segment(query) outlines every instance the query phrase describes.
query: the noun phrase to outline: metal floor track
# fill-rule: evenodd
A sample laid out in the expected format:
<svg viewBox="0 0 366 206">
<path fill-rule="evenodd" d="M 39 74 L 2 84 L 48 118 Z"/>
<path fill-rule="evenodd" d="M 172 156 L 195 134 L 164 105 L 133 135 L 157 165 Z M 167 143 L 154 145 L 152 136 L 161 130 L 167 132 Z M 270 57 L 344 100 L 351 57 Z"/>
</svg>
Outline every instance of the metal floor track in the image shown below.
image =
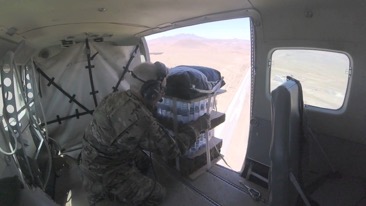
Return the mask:
<svg viewBox="0 0 366 206">
<path fill-rule="evenodd" d="M 180 176 L 177 171 L 167 166 L 162 161 L 154 161 L 154 166 L 158 174 L 159 174 L 158 181 L 167 188 L 168 193 L 166 199 L 162 205 L 163 206 L 168 206 L 172 205 L 177 206 L 197 205 L 224 206 L 251 206 L 266 205 L 267 193 L 266 189 L 251 185 L 237 173 L 220 166 L 216 165 L 209 170 L 193 180 Z M 247 190 L 244 185 L 254 187 L 261 192 L 263 198 L 259 201 L 253 200 L 247 192 Z"/>
<path fill-rule="evenodd" d="M 214 165 L 210 170 L 205 172 L 193 180 L 181 176 L 176 170 L 171 168 L 161 161 L 162 160 L 153 160 L 155 172 L 157 176 L 157 180 L 166 188 L 167 194 L 165 199 L 161 206 L 236 206 L 257 206 L 266 205 L 267 197 L 267 190 L 243 179 L 238 173 L 217 165 Z M 60 205 L 73 206 L 87 206 L 86 195 L 82 188 L 80 172 L 78 166 L 72 161 L 68 161 L 70 166 L 64 172 L 56 181 L 56 200 Z M 247 190 L 244 185 L 254 188 L 260 192 L 263 198 L 259 201 L 255 201 L 247 192 Z M 71 194 L 68 196 L 69 200 L 66 204 L 65 194 L 71 189 Z"/>
</svg>

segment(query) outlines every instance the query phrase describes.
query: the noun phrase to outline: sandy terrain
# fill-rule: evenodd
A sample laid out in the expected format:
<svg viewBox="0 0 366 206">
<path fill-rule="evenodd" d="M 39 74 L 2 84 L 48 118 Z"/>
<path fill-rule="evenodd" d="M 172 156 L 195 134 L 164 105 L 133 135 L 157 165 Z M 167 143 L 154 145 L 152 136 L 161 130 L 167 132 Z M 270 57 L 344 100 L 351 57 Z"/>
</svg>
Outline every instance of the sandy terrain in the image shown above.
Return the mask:
<svg viewBox="0 0 366 206">
<path fill-rule="evenodd" d="M 191 35 L 179 35 L 172 37 L 163 37 L 149 41 L 148 44 L 151 55 L 151 62 L 160 61 L 164 63 L 169 67 L 181 65 L 199 65 L 213 68 L 218 70 L 224 78 L 226 85 L 223 87 L 227 92 L 217 97 L 218 105 L 218 111 L 226 113 L 226 120 L 225 124 L 220 125 L 215 132 L 215 136 L 222 138 L 224 143 L 222 151 L 226 160 L 233 170 L 240 171 L 246 152 L 248 135 L 249 121 L 250 83 L 245 85 L 248 91 L 239 96 L 242 105 L 233 105 L 232 101 L 247 73 L 250 67 L 250 42 L 246 40 L 231 39 L 227 40 L 219 40 L 207 39 Z M 220 132 L 222 136 L 218 136 L 219 130 L 226 130 L 219 127 L 225 128 L 231 131 L 224 131 Z M 227 112 L 230 107 L 235 109 L 230 109 L 232 115 Z M 230 118 L 233 114 L 237 117 Z M 245 108 L 241 109 L 240 107 L 245 105 Z"/>
<path fill-rule="evenodd" d="M 191 35 L 179 35 L 172 37 L 163 37 L 149 41 L 148 44 L 151 55 L 151 62 L 160 61 L 164 63 L 169 67 L 172 67 L 180 65 L 197 65 L 211 67 L 220 71 L 226 83 L 224 88 L 228 91 L 218 97 L 219 101 L 218 110 L 225 112 L 240 83 L 250 66 L 250 42 L 245 40 L 232 39 L 228 40 L 217 40 L 207 39 Z"/>
</svg>

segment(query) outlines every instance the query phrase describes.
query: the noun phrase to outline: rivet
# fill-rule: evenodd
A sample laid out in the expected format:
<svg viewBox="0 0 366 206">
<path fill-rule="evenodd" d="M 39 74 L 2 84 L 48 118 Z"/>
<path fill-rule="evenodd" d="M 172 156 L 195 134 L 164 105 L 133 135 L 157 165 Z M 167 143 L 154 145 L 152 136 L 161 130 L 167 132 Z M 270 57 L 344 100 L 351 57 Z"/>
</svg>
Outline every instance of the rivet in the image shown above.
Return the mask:
<svg viewBox="0 0 366 206">
<path fill-rule="evenodd" d="M 309 10 L 306 10 L 304 14 L 306 18 L 312 18 L 314 14 L 313 15 L 313 11 Z"/>
<path fill-rule="evenodd" d="M 99 13 L 100 12 L 104 12 L 108 10 L 105 8 L 98 8 Z"/>
</svg>

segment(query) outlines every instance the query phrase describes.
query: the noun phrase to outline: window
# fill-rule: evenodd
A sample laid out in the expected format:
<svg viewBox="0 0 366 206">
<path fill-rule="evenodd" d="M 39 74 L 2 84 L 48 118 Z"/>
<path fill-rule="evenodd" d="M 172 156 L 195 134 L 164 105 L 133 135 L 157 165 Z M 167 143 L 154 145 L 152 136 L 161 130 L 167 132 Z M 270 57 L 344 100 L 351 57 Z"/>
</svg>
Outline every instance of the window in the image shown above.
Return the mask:
<svg viewBox="0 0 366 206">
<path fill-rule="evenodd" d="M 215 128 L 215 137 L 224 139 L 221 152 L 225 157 L 225 159 L 233 170 L 240 171 L 245 157 L 249 131 L 250 101 L 250 87 L 251 73 L 250 68 L 251 64 L 250 20 L 249 18 L 234 19 L 207 23 L 176 29 L 146 37 L 150 53 L 151 62 L 160 61 L 171 68 L 180 65 L 191 65 L 209 67 L 218 70 L 224 78 L 225 84 L 224 88 L 226 92 L 217 96 L 217 111 L 225 113 L 226 117 L 224 123 Z M 226 164 L 220 161 L 219 163 L 226 167 Z"/>
<path fill-rule="evenodd" d="M 347 54 L 336 52 L 316 50 L 294 49 L 281 49 L 273 51 L 270 63 L 271 73 L 270 92 L 276 88 L 286 80 L 286 76 L 292 76 L 300 81 L 303 89 L 304 103 L 308 105 L 329 109 L 338 109 L 342 106 L 344 101 L 348 83 L 350 71 L 350 60 Z"/>
</svg>

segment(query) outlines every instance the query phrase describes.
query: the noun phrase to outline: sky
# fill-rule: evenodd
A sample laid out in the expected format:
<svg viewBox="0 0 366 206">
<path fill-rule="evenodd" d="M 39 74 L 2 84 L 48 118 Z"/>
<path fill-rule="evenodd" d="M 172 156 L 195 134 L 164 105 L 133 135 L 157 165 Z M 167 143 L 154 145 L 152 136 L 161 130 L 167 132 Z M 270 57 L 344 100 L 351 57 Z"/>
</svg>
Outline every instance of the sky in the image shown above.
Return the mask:
<svg viewBox="0 0 366 206">
<path fill-rule="evenodd" d="M 151 35 L 146 37 L 147 40 L 150 40 L 165 36 L 165 37 L 169 36 L 173 36 L 181 34 L 190 34 L 211 39 L 243 39 L 250 40 L 250 23 L 249 18 L 241 18 L 239 19 L 227 20 L 208 23 L 200 24 L 199 25 L 191 26 L 175 29 L 168 31 L 156 34 Z"/>
</svg>

